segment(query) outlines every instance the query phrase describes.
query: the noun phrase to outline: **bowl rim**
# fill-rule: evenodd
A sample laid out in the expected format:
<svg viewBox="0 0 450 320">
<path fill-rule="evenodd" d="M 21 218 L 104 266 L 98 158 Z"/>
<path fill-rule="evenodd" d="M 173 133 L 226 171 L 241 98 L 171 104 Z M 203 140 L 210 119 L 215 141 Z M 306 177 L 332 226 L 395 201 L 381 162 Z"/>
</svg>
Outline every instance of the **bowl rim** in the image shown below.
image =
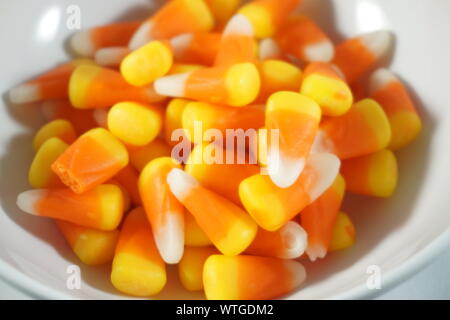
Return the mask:
<svg viewBox="0 0 450 320">
<path fill-rule="evenodd" d="M 405 260 L 403 263 L 382 275 L 382 287 L 378 290 L 369 290 L 364 283 L 344 292 L 325 299 L 333 300 L 371 299 L 389 290 L 404 281 L 414 273 L 422 269 L 450 246 L 450 226 L 430 243 L 419 251 Z M 40 299 L 65 300 L 78 300 L 78 298 L 49 287 L 19 271 L 9 265 L 0 258 L 0 278 L 33 298 Z"/>
</svg>

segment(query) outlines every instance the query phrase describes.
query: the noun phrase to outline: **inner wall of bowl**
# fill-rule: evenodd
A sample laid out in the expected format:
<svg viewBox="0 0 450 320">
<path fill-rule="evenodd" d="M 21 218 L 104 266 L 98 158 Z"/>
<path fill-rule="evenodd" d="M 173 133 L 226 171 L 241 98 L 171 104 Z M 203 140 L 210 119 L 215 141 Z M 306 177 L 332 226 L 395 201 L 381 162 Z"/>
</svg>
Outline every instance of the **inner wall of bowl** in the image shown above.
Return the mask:
<svg viewBox="0 0 450 320">
<path fill-rule="evenodd" d="M 387 28 L 393 30 L 396 36 L 395 52 L 388 61 L 392 69 L 400 75 L 410 87 L 424 121 L 424 132 L 414 144 L 398 153 L 400 168 L 399 188 L 393 198 L 384 200 L 355 196 L 348 197 L 343 208 L 354 220 L 357 232 L 357 244 L 349 250 L 329 255 L 326 259 L 315 263 L 304 261 L 308 274 L 306 285 L 286 298 L 328 298 L 347 293 L 359 286 L 364 285 L 369 277 L 368 268 L 373 265 L 378 266 L 383 276 L 428 245 L 450 226 L 450 216 L 446 215 L 445 181 L 449 174 L 447 168 L 449 154 L 445 149 L 436 147 L 446 143 L 450 128 L 448 113 L 443 107 L 450 101 L 449 93 L 445 86 L 447 79 L 441 70 L 449 70 L 450 45 L 438 39 L 446 39 L 445 32 L 450 25 L 445 14 L 450 8 L 450 4 L 444 0 L 436 0 L 432 6 L 421 0 L 374 1 L 370 0 L 304 0 L 303 10 L 318 21 L 336 41 L 363 32 Z M 28 277 L 30 283 L 36 281 L 64 297 L 89 298 L 124 298 L 111 285 L 109 280 L 110 266 L 90 267 L 81 265 L 65 243 L 52 221 L 23 214 L 15 205 L 17 193 L 28 189 L 27 173 L 33 154 L 31 143 L 33 134 L 43 121 L 36 105 L 8 106 L 5 99 L 8 89 L 67 59 L 65 44 L 68 37 L 73 31 L 67 28 L 68 7 L 74 4 L 80 8 L 82 28 L 116 21 L 145 18 L 158 1 L 145 0 L 96 2 L 86 0 L 70 1 L 43 0 L 35 3 L 23 0 L 1 4 L 0 41 L 9 47 L 2 54 L 5 62 L 0 81 L 0 89 L 4 97 L 0 111 L 2 125 L 0 129 L 0 191 L 1 198 L 0 221 L 0 260 Z M 163 292 L 155 298 L 190 299 L 204 298 L 202 294 L 186 293 L 177 281 L 176 267 L 169 267 L 169 283 Z M 79 265 L 82 277 L 82 284 L 80 290 L 69 290 L 67 284 L 73 265 Z M 423 21 L 416 21 L 417 16 L 423 17 Z M 8 273 L 12 282 L 17 280 Z M 0 269 L 0 275 L 8 271 Z M 4 31 L 13 30 L 13 35 Z"/>
</svg>

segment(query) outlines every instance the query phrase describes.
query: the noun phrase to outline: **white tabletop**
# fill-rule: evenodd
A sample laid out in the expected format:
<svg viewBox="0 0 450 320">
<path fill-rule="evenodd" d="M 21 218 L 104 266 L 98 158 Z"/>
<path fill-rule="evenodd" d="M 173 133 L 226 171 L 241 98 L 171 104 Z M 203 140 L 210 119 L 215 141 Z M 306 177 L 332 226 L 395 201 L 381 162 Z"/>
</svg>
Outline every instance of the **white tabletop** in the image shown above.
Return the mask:
<svg viewBox="0 0 450 320">
<path fill-rule="evenodd" d="M 448 270 L 450 270 L 450 249 L 430 265 L 413 277 L 392 290 L 381 295 L 376 299 L 450 299 L 450 276 Z M 32 298 L 23 293 L 0 280 L 0 299 L 32 299 Z"/>
</svg>

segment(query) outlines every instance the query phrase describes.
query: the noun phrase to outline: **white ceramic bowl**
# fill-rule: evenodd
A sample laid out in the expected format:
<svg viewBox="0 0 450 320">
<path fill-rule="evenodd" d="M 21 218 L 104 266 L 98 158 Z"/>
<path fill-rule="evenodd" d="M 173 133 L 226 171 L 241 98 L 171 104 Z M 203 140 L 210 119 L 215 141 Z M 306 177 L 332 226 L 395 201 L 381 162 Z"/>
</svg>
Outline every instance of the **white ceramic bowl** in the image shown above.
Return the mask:
<svg viewBox="0 0 450 320">
<path fill-rule="evenodd" d="M 405 80 L 411 90 L 424 121 L 424 131 L 418 140 L 398 154 L 400 165 L 400 182 L 395 197 L 385 200 L 351 197 L 345 202 L 345 210 L 353 217 L 357 231 L 357 243 L 352 249 L 330 255 L 324 260 L 314 264 L 307 264 L 308 280 L 302 288 L 287 297 L 291 299 L 342 298 L 364 298 L 378 294 L 380 290 L 368 290 L 366 283 L 368 266 L 375 265 L 381 269 L 382 291 L 415 273 L 450 244 L 450 224 L 448 186 L 450 179 L 450 152 L 446 150 L 450 137 L 450 90 L 448 76 L 450 69 L 450 44 L 448 40 L 450 0 L 425 1 L 421 0 L 304 0 L 304 10 L 313 17 L 336 39 L 378 29 L 391 29 L 396 35 L 395 53 L 391 60 L 391 68 Z M 9 106 L 2 100 L 0 110 L 0 193 L 1 197 L 0 220 L 0 277 L 38 298 L 121 298 L 110 284 L 108 267 L 81 267 L 82 283 L 80 290 L 69 290 L 65 284 L 68 278 L 67 267 L 78 262 L 50 220 L 30 216 L 20 211 L 15 204 L 17 193 L 27 189 L 27 172 L 33 153 L 31 145 L 33 132 L 43 123 L 37 106 Z M 1 61 L 0 92 L 4 94 L 11 87 L 68 58 L 64 48 L 65 41 L 72 32 L 65 26 L 68 18 L 67 7 L 77 5 L 81 10 L 81 22 L 84 27 L 132 18 L 144 18 L 157 1 L 145 0 L 104 0 L 100 1 L 82 0 L 2 0 L 0 4 L 0 25 Z M 202 295 L 188 294 L 181 290 L 172 267 L 169 284 L 157 298 L 202 298 Z"/>
</svg>

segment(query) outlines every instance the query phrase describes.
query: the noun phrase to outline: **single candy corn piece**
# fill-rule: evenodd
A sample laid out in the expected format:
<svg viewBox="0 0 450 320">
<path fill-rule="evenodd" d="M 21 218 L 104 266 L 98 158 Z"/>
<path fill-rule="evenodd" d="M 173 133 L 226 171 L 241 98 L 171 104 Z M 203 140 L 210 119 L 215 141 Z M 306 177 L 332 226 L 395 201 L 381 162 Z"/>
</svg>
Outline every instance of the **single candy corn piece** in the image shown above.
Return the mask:
<svg viewBox="0 0 450 320">
<path fill-rule="evenodd" d="M 215 248 L 211 247 L 186 247 L 183 257 L 178 266 L 178 273 L 180 281 L 184 288 L 190 291 L 199 291 L 203 290 L 203 267 L 206 260 L 212 255 L 220 253 Z"/>
<path fill-rule="evenodd" d="M 253 175 L 257 174 L 260 170 L 258 166 L 253 164 L 226 163 L 226 157 L 224 153 L 218 162 L 209 161 L 208 156 L 211 156 L 217 147 L 213 144 L 199 144 L 194 148 L 189 157 L 185 167 L 185 171 L 200 182 L 203 186 L 232 201 L 237 205 L 241 205 L 238 192 L 239 184 L 245 179 Z"/>
<path fill-rule="evenodd" d="M 239 194 L 244 207 L 260 227 L 268 231 L 275 231 L 279 229 L 288 221 L 294 217 L 315 200 L 332 185 L 339 171 L 340 163 L 339 159 L 335 155 L 322 153 L 324 154 L 312 154 L 307 161 L 305 168 L 300 176 L 293 185 L 287 188 L 279 188 L 272 182 L 269 176 L 258 174 L 248 178 L 242 181 L 239 187 Z"/>
<path fill-rule="evenodd" d="M 214 26 L 214 19 L 210 10 L 203 0 L 176 0 L 168 2 L 155 14 L 142 24 L 133 36 L 128 46 L 134 50 L 144 45 L 153 40 L 166 40 L 183 33 L 202 31 L 210 31 Z"/>
<path fill-rule="evenodd" d="M 341 172 L 347 183 L 347 189 L 349 192 L 378 197 L 390 197 L 396 189 L 398 177 L 398 166 L 396 158 L 392 151 L 385 149 L 375 153 L 357 158 L 349 159 L 342 162 Z"/>
<path fill-rule="evenodd" d="M 82 194 L 75 194 L 71 190 L 66 188 L 60 189 L 36 189 L 23 192 L 17 197 L 17 205 L 23 211 L 32 215 L 49 217 L 73 223 L 82 226 L 102 230 L 112 230 L 116 229 L 122 219 L 123 211 L 123 193 L 117 185 L 104 184 Z"/>
<path fill-rule="evenodd" d="M 187 209 L 195 217 L 196 221 L 213 243 L 223 254 L 230 255 L 237 255 L 244 251 L 250 244 L 256 235 L 257 230 L 257 226 L 248 214 L 235 204 L 219 195 L 203 187 L 191 176 L 185 172 L 179 169 L 172 169 L 167 178 L 170 189 L 175 196 Z"/>
<path fill-rule="evenodd" d="M 169 76 L 158 79 L 155 83 L 155 90 L 159 95 L 173 97 L 192 99 L 214 104 L 223 104 L 231 106 L 239 107 L 247 105 L 254 101 L 259 94 L 260 84 L 259 72 L 255 66 L 249 62 L 228 67 L 221 67 L 207 68 L 187 73 Z"/>
<path fill-rule="evenodd" d="M 156 138 L 150 143 L 144 146 L 138 147 L 132 146 L 128 146 L 129 157 L 131 163 L 138 171 L 142 171 L 147 164 L 154 159 L 161 157 L 171 157 L 171 147 L 167 144 L 160 138 Z"/>
<path fill-rule="evenodd" d="M 120 233 L 119 238 L 112 265 L 111 280 L 114 287 L 121 292 L 129 295 L 141 297 L 153 296 L 160 292 L 166 284 L 167 278 L 165 265 L 159 254 L 154 242 L 151 229 L 144 211 L 141 207 L 139 207 L 130 212 L 126 218 Z"/>
<path fill-rule="evenodd" d="M 111 69 L 103 68 L 95 66 L 81 66 L 74 71 L 70 79 L 69 88 L 69 95 L 71 103 L 75 108 L 82 109 L 86 109 L 110 107 L 117 103 L 125 101 L 131 101 L 143 103 L 150 103 L 162 101 L 164 98 L 155 93 L 153 86 L 139 87 L 132 86 L 125 81 L 120 73 Z"/>
<path fill-rule="evenodd" d="M 121 73 L 125 80 L 132 85 L 137 86 L 143 86 L 152 83 L 157 79 L 167 74 L 171 68 L 173 63 L 173 54 L 169 44 L 161 41 L 153 41 L 132 52 L 127 56 L 123 60 L 120 67 Z"/>
<path fill-rule="evenodd" d="M 273 0 L 254 0 L 242 7 L 238 12 L 246 16 L 252 23 L 256 37 L 260 39 L 273 36 L 289 14 L 300 4 L 301 0 L 285 0 L 281 1 Z"/>
<path fill-rule="evenodd" d="M 122 192 L 124 201 L 123 210 L 124 213 L 126 213 L 130 210 L 131 206 L 131 199 L 130 194 L 124 186 L 120 183 L 119 183 L 117 179 L 111 179 L 106 183 L 109 184 L 110 184 L 118 186 Z"/>
<path fill-rule="evenodd" d="M 175 61 L 180 63 L 197 64 L 210 66 L 213 64 L 219 49 L 222 35 L 220 33 L 210 32 L 195 32 L 193 33 L 184 33 L 170 39 L 170 44 L 173 51 Z"/>
<path fill-rule="evenodd" d="M 200 227 L 193 216 L 189 212 L 185 212 L 184 219 L 185 232 L 184 230 L 185 238 L 185 245 L 192 247 L 201 247 L 210 246 L 213 244 L 208 237 Z"/>
<path fill-rule="evenodd" d="M 56 224 L 71 248 L 78 258 L 86 265 L 100 265 L 110 263 L 113 259 L 115 250 L 119 235 L 119 230 L 105 231 L 97 230 L 80 226 L 64 221 L 56 220 Z"/>
<path fill-rule="evenodd" d="M 240 63 L 254 62 L 256 58 L 256 50 L 254 38 L 253 26 L 247 17 L 241 14 L 237 14 L 230 19 L 223 32 L 218 52 L 215 61 L 215 66 L 228 66 Z"/>
<path fill-rule="evenodd" d="M 108 128 L 114 136 L 115 136 L 125 143 L 137 146 L 143 146 L 148 144 L 155 139 L 162 129 L 162 115 L 158 108 L 148 105 L 132 102 L 120 102 L 122 103 L 115 104 L 108 113 L 107 124 L 108 122 Z"/>
<path fill-rule="evenodd" d="M 311 261 L 315 261 L 318 258 L 324 258 L 328 251 L 332 237 L 333 231 L 336 221 L 337 216 L 341 206 L 345 191 L 345 181 L 341 175 L 338 175 L 332 186 L 329 187 L 319 198 L 302 210 L 300 217 L 302 226 L 307 233 L 308 243 L 306 250 L 307 255 Z"/>
<path fill-rule="evenodd" d="M 268 151 L 267 166 L 268 172 L 274 184 L 281 188 L 286 188 L 294 184 L 303 170 L 308 155 L 316 135 L 321 117 L 321 111 L 316 102 L 305 96 L 294 92 L 281 91 L 274 94 L 268 99 L 266 111 L 266 127 L 269 133 L 273 130 L 278 130 L 279 134 L 279 139 L 273 139 L 270 134 L 268 138 Z"/>
<path fill-rule="evenodd" d="M 301 263 L 291 260 L 287 260 L 265 257 L 242 255 L 233 257 L 221 255 L 212 255 L 205 261 L 203 272 L 203 278 L 204 288 L 207 299 L 212 300 L 263 300 L 276 298 L 288 293 L 301 285 L 306 278 L 306 271 Z"/>
<path fill-rule="evenodd" d="M 245 131 L 249 129 L 257 129 L 264 126 L 265 116 L 264 105 L 250 105 L 243 108 L 238 108 L 212 104 L 201 102 L 190 102 L 185 107 L 182 116 L 182 123 L 186 136 L 194 143 L 200 143 L 208 138 L 205 134 L 209 129 L 213 129 L 219 131 L 226 139 L 227 129 L 241 129 Z"/>
<path fill-rule="evenodd" d="M 129 22 L 121 22 L 95 27 L 89 29 L 76 32 L 72 37 L 70 41 L 70 48 L 78 55 L 89 57 L 93 57 L 95 52 L 101 48 L 122 46 L 126 46 L 135 32 L 142 23 L 138 21 L 133 21 Z"/>
<path fill-rule="evenodd" d="M 64 187 L 64 185 L 56 174 L 51 169 L 52 164 L 69 146 L 65 142 L 58 138 L 54 137 L 49 139 L 44 142 L 37 152 L 34 158 L 29 171 L 28 178 L 30 185 L 34 188 L 40 189 L 41 188 L 51 188 Z"/>
<path fill-rule="evenodd" d="M 167 106 L 165 114 L 164 123 L 164 139 L 168 145 L 173 146 L 178 143 L 180 138 L 174 132 L 175 130 L 182 129 L 182 118 L 186 105 L 191 101 L 183 99 L 172 99 Z"/>
<path fill-rule="evenodd" d="M 308 65 L 304 71 L 302 84 L 300 89 L 300 93 L 304 94 L 317 102 L 321 108 L 323 115 L 330 116 L 339 116 L 345 114 L 351 107 L 353 103 L 353 95 L 350 88 L 333 65 L 320 62 L 315 62 Z"/>
<path fill-rule="evenodd" d="M 375 66 L 376 63 L 391 49 L 393 41 L 392 34 L 388 31 L 381 30 L 383 31 L 376 31 L 360 35 L 345 41 L 336 46 L 335 51 L 335 55 L 332 63 L 339 67 L 344 74 L 348 83 L 351 84 Z"/>
<path fill-rule="evenodd" d="M 205 0 L 205 2 L 208 6 L 216 22 L 219 26 L 225 24 L 233 15 L 237 10 L 241 3 L 241 0 Z"/>
<path fill-rule="evenodd" d="M 124 188 L 126 190 L 130 197 L 131 202 L 136 206 L 141 205 L 141 198 L 139 192 L 138 186 L 139 172 L 129 163 L 125 168 L 119 171 L 113 178 L 118 181 Z"/>
<path fill-rule="evenodd" d="M 302 71 L 297 67 L 290 63 L 279 60 L 267 60 L 259 63 L 259 69 L 261 80 L 261 86 L 260 93 L 256 101 L 259 103 L 266 103 L 267 99 L 273 94 L 279 91 L 291 91 L 298 92 L 302 78 Z"/>
<path fill-rule="evenodd" d="M 310 62 L 316 61 L 327 62 L 331 61 L 334 55 L 334 46 L 332 42 L 320 27 L 311 19 L 303 15 L 291 15 L 282 26 L 277 33 L 276 38 L 282 50 L 287 54 L 291 54 L 301 61 Z"/>
<path fill-rule="evenodd" d="M 422 127 L 422 123 L 412 100 L 407 90 L 400 80 L 391 72 L 386 69 L 379 69 L 371 75 L 369 89 L 371 97 L 377 101 L 382 107 L 388 117 L 392 132 L 392 137 L 388 147 L 392 150 L 397 150 L 407 145 L 417 137 L 421 131 Z"/>
<path fill-rule="evenodd" d="M 350 247 L 354 244 L 355 240 L 356 234 L 355 228 L 350 218 L 347 214 L 343 212 L 339 212 L 337 217 L 335 226 L 334 226 L 332 239 L 330 245 L 330 251 L 336 251 L 346 249 Z"/>
<path fill-rule="evenodd" d="M 85 65 L 93 65 L 93 61 L 86 59 L 77 59 L 61 65 L 39 76 L 35 79 L 20 85 L 10 90 L 9 97 L 10 102 L 14 104 L 22 104 L 54 99 L 66 99 L 68 96 L 68 85 L 71 74 L 78 66 Z"/>
<path fill-rule="evenodd" d="M 52 120 L 63 119 L 68 120 L 73 126 L 75 130 L 78 135 L 82 134 L 97 126 L 98 126 L 94 118 L 92 110 L 82 110 L 76 109 L 71 105 L 69 101 L 65 100 L 47 100 L 42 105 L 42 110 L 45 118 L 50 121 Z"/>
<path fill-rule="evenodd" d="M 168 74 L 171 75 L 180 74 L 194 71 L 199 70 L 205 68 L 205 66 L 196 64 L 188 64 L 178 63 L 174 63 L 172 66 L 172 67 Z"/>
<path fill-rule="evenodd" d="M 113 135 L 103 128 L 98 128 L 89 131 L 77 139 L 52 165 L 52 169 L 60 178 L 60 179 L 76 193 L 82 193 L 91 189 L 107 181 L 115 175 L 128 164 L 128 152 L 121 142 L 116 139 Z"/>
<path fill-rule="evenodd" d="M 363 80 L 360 80 L 356 81 L 350 86 L 353 94 L 354 100 L 355 101 L 359 101 L 364 99 L 368 97 L 368 95 L 366 85 Z"/>
<path fill-rule="evenodd" d="M 366 155 L 378 151 L 387 147 L 391 139 L 391 130 L 387 116 L 381 107 L 375 100 L 369 99 L 364 99 L 353 105 L 348 112 L 339 117 L 328 118 L 321 123 L 319 133 L 316 139 L 316 144 L 315 148 L 317 152 L 323 152 L 325 151 L 334 153 L 341 159 L 347 159 Z"/>
<path fill-rule="evenodd" d="M 280 60 L 284 58 L 284 55 L 281 49 L 276 41 L 272 38 L 265 38 L 260 41 L 259 46 L 259 54 L 258 52 L 259 59 L 263 61 L 263 60 L 276 59 Z"/>
<path fill-rule="evenodd" d="M 146 165 L 139 178 L 139 189 L 146 214 L 152 228 L 155 242 L 161 256 L 166 263 L 175 264 L 179 262 L 183 255 L 184 245 L 184 210 L 183 206 L 171 192 L 167 183 L 167 176 L 170 171 L 175 168 L 181 168 L 180 164 L 171 158 L 167 157 L 154 159 Z"/>
<path fill-rule="evenodd" d="M 297 223 L 289 220 L 282 228 L 276 231 L 272 232 L 259 228 L 255 239 L 245 252 L 247 254 L 285 259 L 295 259 L 301 256 L 304 252 L 307 246 L 307 234 L 303 228 Z"/>
<path fill-rule="evenodd" d="M 70 122 L 66 120 L 62 119 L 58 119 L 52 121 L 41 127 L 34 137 L 33 144 L 34 150 L 37 151 L 48 139 L 56 137 L 68 144 L 72 143 L 76 140 L 77 136 L 74 128 Z"/>
<path fill-rule="evenodd" d="M 95 52 L 94 59 L 97 65 L 107 67 L 119 67 L 124 58 L 128 56 L 132 51 L 126 46 L 120 46 L 118 47 L 109 47 L 100 49 Z"/>
</svg>

